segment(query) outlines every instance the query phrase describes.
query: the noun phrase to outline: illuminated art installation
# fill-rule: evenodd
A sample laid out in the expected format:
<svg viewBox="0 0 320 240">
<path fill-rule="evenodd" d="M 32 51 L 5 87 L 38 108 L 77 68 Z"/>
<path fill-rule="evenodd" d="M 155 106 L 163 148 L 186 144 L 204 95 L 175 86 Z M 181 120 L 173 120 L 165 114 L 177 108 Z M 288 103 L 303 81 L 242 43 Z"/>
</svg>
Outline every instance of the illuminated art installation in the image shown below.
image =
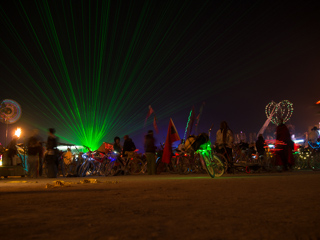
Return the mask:
<svg viewBox="0 0 320 240">
<path fill-rule="evenodd" d="M 277 103 L 273 101 L 266 105 L 265 109 L 266 117 L 267 115 L 268 119 L 273 112 L 273 115 L 271 119 L 271 122 L 276 125 L 279 125 L 280 121 L 280 119 L 283 119 L 283 123 L 287 122 L 290 118 L 292 116 L 293 110 L 293 103 L 287 100 L 284 100 L 278 103 Z"/>
<path fill-rule="evenodd" d="M 19 104 L 16 101 L 8 99 L 6 99 L 1 102 L 0 111 L 0 122 L 7 124 L 11 124 L 16 122 L 17 121 L 18 121 L 21 116 L 21 108 Z"/>
<path fill-rule="evenodd" d="M 21 108 L 19 104 L 16 101 L 8 99 L 6 99 L 2 101 L 0 107 L 0 122 L 4 123 L 7 125 L 6 130 L 6 143 L 4 144 L 7 144 L 8 126 L 8 124 L 12 124 L 18 121 L 21 116 Z"/>
</svg>

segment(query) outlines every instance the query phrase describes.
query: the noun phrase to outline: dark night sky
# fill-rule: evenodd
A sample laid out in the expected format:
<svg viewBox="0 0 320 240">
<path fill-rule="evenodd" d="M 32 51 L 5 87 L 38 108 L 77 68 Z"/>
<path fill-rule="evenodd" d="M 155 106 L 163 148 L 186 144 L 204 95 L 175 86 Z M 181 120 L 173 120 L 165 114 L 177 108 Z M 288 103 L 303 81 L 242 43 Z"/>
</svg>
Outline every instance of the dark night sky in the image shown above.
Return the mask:
<svg viewBox="0 0 320 240">
<path fill-rule="evenodd" d="M 107 128 L 103 140 L 112 142 L 114 135 L 123 135 L 129 132 L 140 149 L 143 135 L 152 126 L 151 119 L 144 128 L 143 123 L 150 103 L 157 115 L 160 132 L 156 137 L 159 141 L 164 142 L 170 116 L 176 125 L 182 138 L 190 109 L 194 104 L 198 113 L 202 101 L 206 102 L 200 124 L 200 131 L 205 131 L 214 123 L 213 134 L 217 131 L 221 121 L 226 120 L 234 132 L 258 132 L 266 119 L 264 108 L 271 101 L 290 100 L 294 105 L 294 111 L 289 123 L 295 126 L 295 134 L 302 133 L 320 121 L 315 104 L 320 98 L 320 31 L 320 9 L 318 1 L 187 1 L 182 5 L 175 1 L 104 1 L 105 6 L 99 1 L 50 1 L 46 4 L 42 1 L 1 1 L 1 41 L 0 100 L 13 99 L 20 103 L 23 115 L 17 123 L 10 125 L 11 131 L 20 125 L 25 131 L 39 127 L 45 137 L 44 129 L 55 126 L 61 136 L 79 144 L 79 139 L 71 136 L 70 126 L 54 121 L 48 108 L 58 107 L 52 114 L 66 116 L 69 111 L 63 99 L 64 95 L 70 97 L 68 87 L 64 86 L 67 70 L 71 87 L 84 86 L 75 90 L 78 107 L 82 103 L 92 106 L 90 101 L 96 92 L 103 109 L 115 109 L 114 114 L 100 117 L 113 124 Z M 0 142 L 4 142 L 5 127 L 2 123 L 0 130 Z M 82 115 L 87 114 L 88 108 L 80 109 Z M 95 84 L 96 79 L 102 79 L 96 87 L 90 86 Z M 111 97 L 118 98 L 119 106 Z M 55 26 L 49 25 L 51 17 Z M 58 83 L 63 86 L 59 91 Z"/>
</svg>

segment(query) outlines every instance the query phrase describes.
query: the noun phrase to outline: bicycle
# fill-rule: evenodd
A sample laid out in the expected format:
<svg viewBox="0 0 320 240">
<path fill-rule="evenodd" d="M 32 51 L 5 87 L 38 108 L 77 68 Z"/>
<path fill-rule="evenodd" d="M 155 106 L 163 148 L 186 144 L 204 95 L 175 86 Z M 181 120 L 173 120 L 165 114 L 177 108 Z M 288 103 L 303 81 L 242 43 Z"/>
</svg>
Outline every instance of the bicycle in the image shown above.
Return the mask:
<svg viewBox="0 0 320 240">
<path fill-rule="evenodd" d="M 250 171 L 249 169 L 246 161 L 237 161 L 236 158 L 230 157 L 225 147 L 220 148 L 222 149 L 215 148 L 213 154 L 218 158 L 219 158 L 224 168 L 224 173 L 228 172 L 234 174 L 236 173 L 234 172 L 245 172 L 250 173 Z"/>
<path fill-rule="evenodd" d="M 72 155 L 72 159 L 67 158 L 65 154 L 66 153 L 62 154 L 61 168 L 62 174 L 64 177 L 73 176 L 78 174 L 79 168 L 82 164 L 82 162 L 80 162 L 79 158 L 76 158 L 75 155 Z M 78 152 L 78 154 L 80 154 L 79 150 L 75 147 Z"/>
<path fill-rule="evenodd" d="M 119 154 L 117 153 L 112 157 L 110 158 L 110 162 L 107 164 L 105 174 L 106 176 L 110 175 L 115 176 L 122 172 L 125 174 L 129 173 L 134 175 L 142 173 L 144 165 L 143 161 L 137 157 L 136 156 L 134 151 L 132 152 L 125 152 L 126 156 L 124 157 L 119 157 Z"/>
<path fill-rule="evenodd" d="M 217 161 L 217 158 L 213 158 L 211 148 L 211 143 L 209 140 L 208 142 L 201 145 L 200 145 L 199 149 L 194 153 L 199 154 L 199 159 L 204 170 L 205 168 L 207 172 L 211 178 L 214 178 L 215 176 L 216 170 L 214 169 L 221 169 L 220 166 L 221 161 Z M 217 163 L 219 163 L 219 167 L 218 165 Z"/>
<path fill-rule="evenodd" d="M 78 171 L 78 176 L 83 177 L 93 175 L 105 175 L 106 169 L 106 165 L 108 164 L 108 160 L 106 155 L 104 153 L 100 152 L 97 151 L 93 152 L 88 147 L 84 146 L 88 149 L 88 152 L 82 155 L 82 158 L 85 159 L 85 160 L 80 167 Z"/>
<path fill-rule="evenodd" d="M 310 164 L 311 169 L 315 171 L 319 171 L 320 169 L 320 142 L 316 142 L 315 144 L 311 144 L 309 141 L 308 143 L 311 149 L 311 153 L 309 162 Z"/>
<path fill-rule="evenodd" d="M 166 168 L 167 172 L 179 174 L 189 174 L 191 170 L 189 161 L 188 156 L 185 152 L 178 150 L 176 150 L 176 152 L 171 158 L 169 163 L 167 165 L 166 163 Z"/>
</svg>

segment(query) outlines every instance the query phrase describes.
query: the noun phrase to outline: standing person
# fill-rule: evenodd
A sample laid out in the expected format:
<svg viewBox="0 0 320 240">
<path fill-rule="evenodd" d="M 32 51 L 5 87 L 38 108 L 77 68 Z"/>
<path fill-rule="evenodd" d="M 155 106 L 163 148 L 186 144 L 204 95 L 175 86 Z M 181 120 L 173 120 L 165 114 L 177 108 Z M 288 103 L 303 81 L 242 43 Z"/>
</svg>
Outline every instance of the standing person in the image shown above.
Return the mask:
<svg viewBox="0 0 320 240">
<path fill-rule="evenodd" d="M 47 154 L 46 159 L 47 173 L 47 177 L 50 178 L 55 178 L 57 177 L 58 169 L 58 155 L 57 142 L 58 144 L 57 137 L 53 134 L 55 134 L 55 129 L 50 127 L 48 135 L 49 134 L 47 141 Z"/>
<path fill-rule="evenodd" d="M 127 155 L 124 153 L 127 151 L 132 151 L 136 150 L 136 148 L 134 143 L 131 138 L 130 139 L 128 135 L 125 135 L 124 137 L 124 141 L 125 140 L 123 145 L 122 156 L 123 156 Z"/>
<path fill-rule="evenodd" d="M 120 143 L 120 139 L 117 135 L 114 139 L 114 142 L 113 147 L 114 151 L 118 152 L 120 154 L 122 150 L 122 148 Z"/>
<path fill-rule="evenodd" d="M 40 140 L 38 136 L 38 131 L 36 128 L 34 131 L 33 129 L 32 136 L 27 140 L 27 144 L 28 164 L 28 176 L 32 178 L 36 178 L 39 176 L 39 172 L 40 168 L 39 169 L 40 164 L 39 163 L 40 159 L 40 155 L 42 151 L 42 148 Z"/>
<path fill-rule="evenodd" d="M 317 126 L 314 126 L 311 130 L 308 135 L 308 139 L 309 143 L 310 144 L 314 147 L 317 147 L 317 143 L 318 143 L 320 139 L 318 138 L 320 138 L 319 133 L 319 128 L 318 130 Z"/>
<path fill-rule="evenodd" d="M 156 173 L 156 161 L 155 148 L 156 150 L 155 144 L 155 140 L 153 136 L 153 131 L 151 130 L 149 130 L 147 135 L 145 137 L 144 145 L 146 158 L 147 160 L 147 165 L 148 175 L 155 175 Z"/>
<path fill-rule="evenodd" d="M 292 167 L 294 163 L 293 155 L 292 152 L 294 145 L 293 141 L 291 140 L 291 136 L 289 131 L 287 127 L 283 122 L 283 119 L 280 119 L 280 124 L 277 126 L 276 131 L 276 138 L 277 142 L 276 146 L 278 151 L 276 157 L 277 157 L 277 161 L 279 166 L 283 166 L 283 171 L 286 171 Z"/>
<path fill-rule="evenodd" d="M 229 163 L 232 167 L 232 159 L 233 159 L 232 155 L 233 137 L 233 133 L 229 127 L 226 121 L 222 121 L 220 125 L 220 129 L 217 131 L 216 136 L 216 145 L 218 148 L 218 152 L 219 152 L 223 154 L 226 152 L 228 156 L 226 157 L 229 162 Z"/>
<path fill-rule="evenodd" d="M 17 141 L 19 137 L 15 135 L 14 135 L 12 140 L 10 142 L 7 147 L 8 149 L 8 153 L 7 155 L 10 160 L 10 167 L 13 163 L 13 158 L 17 153 L 18 151 L 16 145 L 17 145 Z"/>
<path fill-rule="evenodd" d="M 256 148 L 259 156 L 264 155 L 265 153 L 265 148 L 266 144 L 262 134 L 259 134 L 258 138 L 256 142 Z"/>
</svg>

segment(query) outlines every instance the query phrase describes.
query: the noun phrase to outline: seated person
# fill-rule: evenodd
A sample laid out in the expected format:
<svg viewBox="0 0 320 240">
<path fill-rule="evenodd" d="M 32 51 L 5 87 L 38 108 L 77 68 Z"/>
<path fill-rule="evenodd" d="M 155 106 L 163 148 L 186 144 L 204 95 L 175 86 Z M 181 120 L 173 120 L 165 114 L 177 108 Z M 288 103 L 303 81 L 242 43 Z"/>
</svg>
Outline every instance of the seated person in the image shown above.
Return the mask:
<svg viewBox="0 0 320 240">
<path fill-rule="evenodd" d="M 71 164 L 73 160 L 73 156 L 70 148 L 68 148 L 66 153 L 64 155 L 63 160 L 66 165 L 70 165 Z"/>
</svg>

